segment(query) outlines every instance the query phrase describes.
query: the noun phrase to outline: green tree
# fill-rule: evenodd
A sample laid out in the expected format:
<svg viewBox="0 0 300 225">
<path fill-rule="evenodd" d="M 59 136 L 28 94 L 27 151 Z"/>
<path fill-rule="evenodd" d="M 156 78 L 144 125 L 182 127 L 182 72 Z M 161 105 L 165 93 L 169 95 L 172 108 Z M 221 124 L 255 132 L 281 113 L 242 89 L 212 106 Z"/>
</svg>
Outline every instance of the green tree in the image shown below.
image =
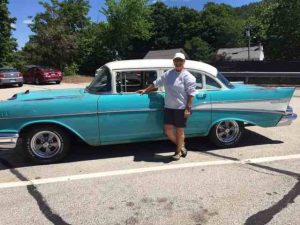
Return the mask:
<svg viewBox="0 0 300 225">
<path fill-rule="evenodd" d="M 152 30 L 153 36 L 149 41 L 149 45 L 154 49 L 182 48 L 186 41 L 190 40 L 194 37 L 201 36 L 201 29 L 202 25 L 199 11 L 190 8 L 184 7 L 179 8 L 175 7 L 169 8 L 163 2 L 159 2 L 152 5 L 151 6 L 152 9 L 151 18 L 153 22 L 153 26 Z"/>
<path fill-rule="evenodd" d="M 251 10 L 251 14 L 247 14 L 249 15 L 246 19 L 246 24 L 251 26 L 251 28 L 252 44 L 256 44 L 261 43 L 265 44 L 267 37 L 267 32 L 271 23 L 271 19 L 273 18 L 274 11 L 278 6 L 278 1 L 276 0 L 264 0 L 264 1 L 251 5 L 253 7 Z"/>
<path fill-rule="evenodd" d="M 103 22 L 99 23 L 93 23 L 80 35 L 79 40 L 79 53 L 78 57 L 80 61 L 78 61 L 80 72 L 86 74 L 94 74 L 96 69 L 97 69 L 104 64 L 108 62 L 113 60 L 115 56 L 113 51 L 107 46 L 106 39 L 106 34 L 107 24 Z"/>
<path fill-rule="evenodd" d="M 31 30 L 35 33 L 30 37 L 30 41 L 26 45 L 24 49 L 26 58 L 32 63 L 43 64 L 58 67 L 62 69 L 67 65 L 75 63 L 77 59 L 79 47 L 78 48 L 79 43 L 78 42 L 80 34 L 86 29 L 90 22 L 89 18 L 87 16 L 89 9 L 89 4 L 87 0 L 52 0 L 49 2 L 41 2 L 40 4 L 44 7 L 45 11 L 36 15 L 31 26 Z"/>
<path fill-rule="evenodd" d="M 13 61 L 13 56 L 17 46 L 16 41 L 12 36 L 12 31 L 13 29 L 12 24 L 16 23 L 16 18 L 14 18 L 10 17 L 10 14 L 8 10 L 8 5 L 9 1 L 7 0 L 0 0 L 0 68 L 1 66 L 10 65 Z"/>
<path fill-rule="evenodd" d="M 129 44 L 130 46 L 131 41 L 136 39 L 145 40 L 149 39 L 151 35 L 150 30 L 152 24 L 150 20 L 150 15 L 151 11 L 147 4 L 148 0 L 106 0 L 106 7 L 102 8 L 101 12 L 107 17 L 106 38 L 106 42 L 111 50 L 114 52 L 115 58 L 125 58 L 132 49 L 128 49 Z"/>
<path fill-rule="evenodd" d="M 300 59 L 300 0 L 289 0 L 291 1 L 278 0 L 278 5 L 275 9 L 273 13 L 273 17 L 271 18 L 269 27 L 267 31 L 266 52 L 268 57 L 274 59 L 282 59 L 286 60 L 295 59 Z"/>
<path fill-rule="evenodd" d="M 244 30 L 243 25 L 244 27 L 244 20 L 238 17 L 234 10 L 231 6 L 224 4 L 207 3 L 205 6 L 201 14 L 202 28 L 202 36 L 201 34 L 202 39 L 211 45 L 215 50 L 219 48 L 229 47 L 239 47 L 245 45 Z"/>
<path fill-rule="evenodd" d="M 213 54 L 213 51 L 209 44 L 201 39 L 200 37 L 195 37 L 185 43 L 184 47 L 189 56 L 192 60 L 203 61 L 209 63 L 211 62 Z"/>
</svg>

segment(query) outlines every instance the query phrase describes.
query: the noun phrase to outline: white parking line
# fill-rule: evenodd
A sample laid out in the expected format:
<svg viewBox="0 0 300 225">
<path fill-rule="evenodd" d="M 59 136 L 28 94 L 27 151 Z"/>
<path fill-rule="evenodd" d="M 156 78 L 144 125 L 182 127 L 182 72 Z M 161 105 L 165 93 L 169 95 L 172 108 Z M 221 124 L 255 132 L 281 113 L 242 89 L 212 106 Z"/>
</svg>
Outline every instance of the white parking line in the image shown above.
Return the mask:
<svg viewBox="0 0 300 225">
<path fill-rule="evenodd" d="M 36 185 L 52 183 L 69 181 L 105 177 L 121 175 L 135 174 L 149 172 L 169 170 L 179 169 L 186 168 L 208 166 L 218 165 L 239 164 L 260 163 L 277 161 L 295 159 L 300 159 L 300 154 L 294 154 L 296 155 L 275 156 L 271 157 L 255 158 L 236 161 L 232 160 L 221 160 L 215 161 L 197 162 L 178 164 L 150 167 L 139 168 L 123 170 L 108 171 L 104 172 L 92 173 L 77 175 L 73 175 L 41 179 L 35 179 L 26 181 L 10 182 L 0 184 L 0 189 L 7 188 L 18 187 L 32 185 Z"/>
</svg>

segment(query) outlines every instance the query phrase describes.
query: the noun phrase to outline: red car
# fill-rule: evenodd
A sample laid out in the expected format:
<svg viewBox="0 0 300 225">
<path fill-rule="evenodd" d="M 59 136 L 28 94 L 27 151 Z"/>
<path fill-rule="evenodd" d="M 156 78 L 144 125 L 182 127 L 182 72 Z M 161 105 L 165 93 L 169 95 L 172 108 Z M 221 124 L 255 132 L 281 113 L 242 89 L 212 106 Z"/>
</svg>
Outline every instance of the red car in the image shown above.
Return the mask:
<svg viewBox="0 0 300 225">
<path fill-rule="evenodd" d="M 27 70 L 23 75 L 24 82 L 27 83 L 34 83 L 38 85 L 38 84 L 45 83 L 54 82 L 57 84 L 58 84 L 62 81 L 63 77 L 61 71 L 57 69 L 49 68 L 50 67 L 35 66 L 37 67 L 32 67 Z"/>
</svg>

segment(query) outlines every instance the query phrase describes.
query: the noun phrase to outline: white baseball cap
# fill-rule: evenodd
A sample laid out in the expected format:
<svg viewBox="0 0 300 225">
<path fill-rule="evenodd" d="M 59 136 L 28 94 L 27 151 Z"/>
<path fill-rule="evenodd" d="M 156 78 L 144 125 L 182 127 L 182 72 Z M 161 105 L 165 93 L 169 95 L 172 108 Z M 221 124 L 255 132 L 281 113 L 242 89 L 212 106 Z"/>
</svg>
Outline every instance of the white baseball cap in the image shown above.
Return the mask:
<svg viewBox="0 0 300 225">
<path fill-rule="evenodd" d="M 177 58 L 179 58 L 185 60 L 185 55 L 182 53 L 179 52 L 175 54 L 173 58 L 173 60 Z"/>
</svg>

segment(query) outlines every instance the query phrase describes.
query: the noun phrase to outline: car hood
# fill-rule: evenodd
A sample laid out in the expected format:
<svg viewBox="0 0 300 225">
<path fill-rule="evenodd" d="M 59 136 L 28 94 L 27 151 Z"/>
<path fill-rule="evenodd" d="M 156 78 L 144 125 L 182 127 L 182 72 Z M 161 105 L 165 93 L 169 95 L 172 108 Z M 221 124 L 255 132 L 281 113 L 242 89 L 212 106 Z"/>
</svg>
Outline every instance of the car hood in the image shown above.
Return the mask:
<svg viewBox="0 0 300 225">
<path fill-rule="evenodd" d="M 66 89 L 52 90 L 32 91 L 28 91 L 20 93 L 18 93 L 11 97 L 9 100 L 23 101 L 42 101 L 60 99 L 66 99 L 81 98 L 84 92 L 84 89 L 80 88 L 81 89 L 77 88 L 78 89 Z"/>
</svg>

